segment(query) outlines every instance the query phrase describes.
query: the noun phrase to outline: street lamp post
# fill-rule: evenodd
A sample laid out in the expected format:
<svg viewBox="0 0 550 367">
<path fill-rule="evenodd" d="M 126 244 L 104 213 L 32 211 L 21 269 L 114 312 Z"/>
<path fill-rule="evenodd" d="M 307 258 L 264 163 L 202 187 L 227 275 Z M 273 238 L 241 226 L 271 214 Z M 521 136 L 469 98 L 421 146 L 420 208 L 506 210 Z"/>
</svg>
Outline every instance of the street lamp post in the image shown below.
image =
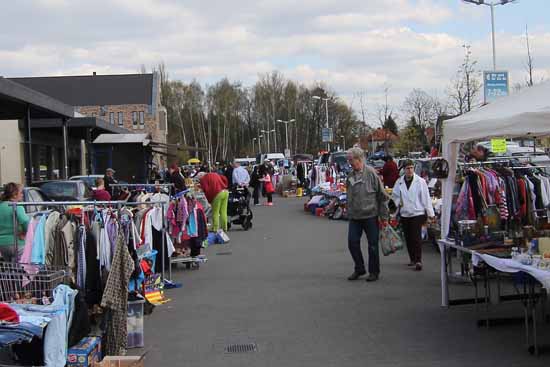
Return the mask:
<svg viewBox="0 0 550 367">
<path fill-rule="evenodd" d="M 324 98 L 320 96 L 312 96 L 312 98 L 317 100 L 321 100 L 325 101 L 326 113 L 326 127 L 328 130 L 329 126 L 329 122 L 328 109 L 328 104 L 329 98 Z M 330 153 L 330 142 L 327 142 L 327 149 Z"/>
<path fill-rule="evenodd" d="M 509 3 L 513 3 L 518 0 L 504 0 L 488 2 L 485 2 L 485 0 L 463 0 L 464 2 L 473 4 L 478 5 L 485 5 L 490 7 L 491 11 L 492 36 L 492 41 L 493 63 L 493 70 L 496 71 L 496 51 L 495 30 L 495 21 L 494 10 L 495 6 L 500 5 L 505 5 Z"/>
<path fill-rule="evenodd" d="M 339 136 L 343 139 L 343 149 L 341 150 L 345 150 L 346 145 L 345 136 L 343 135 Z"/>
<path fill-rule="evenodd" d="M 252 139 L 253 143 L 253 155 L 255 152 L 255 143 L 257 139 L 258 141 L 258 138 L 254 138 Z"/>
<path fill-rule="evenodd" d="M 288 124 L 297 120 L 293 119 L 292 119 L 288 121 L 280 120 L 280 119 L 276 121 L 279 122 L 286 124 L 285 125 L 285 136 L 286 140 L 285 146 L 285 150 L 287 150 L 289 149 L 288 140 Z"/>
<path fill-rule="evenodd" d="M 264 135 L 258 135 L 258 140 L 259 152 L 260 156 L 262 153 L 261 142 L 261 138 L 264 138 Z"/>
<path fill-rule="evenodd" d="M 269 131 L 267 130 L 261 130 L 261 132 L 265 135 L 267 135 L 267 151 L 269 154 L 270 150 L 270 142 Z"/>
</svg>

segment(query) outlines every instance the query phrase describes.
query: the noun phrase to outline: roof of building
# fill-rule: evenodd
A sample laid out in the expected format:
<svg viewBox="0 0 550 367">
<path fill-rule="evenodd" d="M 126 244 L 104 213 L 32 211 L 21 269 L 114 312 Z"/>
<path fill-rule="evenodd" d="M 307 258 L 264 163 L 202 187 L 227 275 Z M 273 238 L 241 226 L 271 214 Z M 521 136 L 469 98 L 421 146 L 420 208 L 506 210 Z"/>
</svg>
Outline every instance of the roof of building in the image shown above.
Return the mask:
<svg viewBox="0 0 550 367">
<path fill-rule="evenodd" d="M 31 118 L 68 118 L 74 116 L 74 107 L 66 104 L 52 96 L 46 95 L 38 91 L 29 88 L 25 86 L 11 81 L 0 76 L 0 119 L 21 119 L 25 117 L 27 113 L 27 107 Z"/>
<path fill-rule="evenodd" d="M 93 142 L 95 144 L 113 144 L 136 143 L 140 143 L 144 146 L 148 146 L 151 142 L 151 138 L 150 134 L 135 134 L 129 133 L 131 134 L 102 134 L 97 137 Z"/>
<path fill-rule="evenodd" d="M 370 141 L 374 140 L 375 141 L 390 141 L 397 140 L 398 136 L 394 134 L 394 133 L 387 129 L 384 129 L 380 128 L 367 135 L 365 138 L 366 139 Z"/>
<path fill-rule="evenodd" d="M 124 74 L 120 75 L 97 75 L 75 76 L 35 77 L 13 78 L 8 79 L 52 97 L 72 106 L 92 106 L 115 105 L 140 104 L 153 105 L 153 92 L 154 74 Z"/>
</svg>

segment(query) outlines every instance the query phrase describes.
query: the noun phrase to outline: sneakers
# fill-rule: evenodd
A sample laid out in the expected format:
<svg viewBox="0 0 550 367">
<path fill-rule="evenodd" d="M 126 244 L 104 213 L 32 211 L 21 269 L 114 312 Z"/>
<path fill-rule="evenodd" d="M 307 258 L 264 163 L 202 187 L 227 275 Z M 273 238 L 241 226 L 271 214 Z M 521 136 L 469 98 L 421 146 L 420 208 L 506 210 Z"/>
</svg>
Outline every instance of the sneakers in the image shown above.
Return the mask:
<svg viewBox="0 0 550 367">
<path fill-rule="evenodd" d="M 417 271 L 421 271 L 422 269 L 422 263 L 416 263 L 415 265 L 415 269 L 413 270 Z"/>
<path fill-rule="evenodd" d="M 273 206 L 273 203 L 272 202 L 268 202 L 264 205 L 269 206 Z"/>
</svg>

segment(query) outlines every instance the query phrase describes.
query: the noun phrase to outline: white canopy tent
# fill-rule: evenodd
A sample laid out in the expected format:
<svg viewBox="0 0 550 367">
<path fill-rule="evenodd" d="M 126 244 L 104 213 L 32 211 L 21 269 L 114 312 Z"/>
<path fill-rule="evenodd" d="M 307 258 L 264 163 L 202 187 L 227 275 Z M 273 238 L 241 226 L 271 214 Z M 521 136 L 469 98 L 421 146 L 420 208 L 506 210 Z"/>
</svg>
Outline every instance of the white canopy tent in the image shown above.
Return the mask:
<svg viewBox="0 0 550 367">
<path fill-rule="evenodd" d="M 443 133 L 443 157 L 449 162 L 449 177 L 444 180 L 442 188 L 443 200 L 441 223 L 441 238 L 446 238 L 449 231 L 453 192 L 456 176 L 458 154 L 461 143 L 477 140 L 500 137 L 504 138 L 523 137 L 527 136 L 538 137 L 550 135 L 550 81 L 524 90 L 516 94 L 499 99 L 474 111 L 444 122 Z M 448 296 L 442 291 L 442 306 L 448 306 Z M 442 266 L 442 282 L 446 282 L 445 270 Z M 444 252 L 442 248 L 442 257 Z"/>
</svg>

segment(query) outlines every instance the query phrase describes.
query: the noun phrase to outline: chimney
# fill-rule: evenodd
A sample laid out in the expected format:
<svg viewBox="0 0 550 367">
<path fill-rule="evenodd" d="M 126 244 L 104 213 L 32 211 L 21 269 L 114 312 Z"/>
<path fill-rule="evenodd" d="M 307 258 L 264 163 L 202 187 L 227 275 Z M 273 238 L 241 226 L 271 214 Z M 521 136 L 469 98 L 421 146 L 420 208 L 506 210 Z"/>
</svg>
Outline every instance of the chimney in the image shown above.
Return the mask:
<svg viewBox="0 0 550 367">
<path fill-rule="evenodd" d="M 96 76 L 96 72 L 94 70 L 93 75 L 94 76 Z"/>
</svg>

